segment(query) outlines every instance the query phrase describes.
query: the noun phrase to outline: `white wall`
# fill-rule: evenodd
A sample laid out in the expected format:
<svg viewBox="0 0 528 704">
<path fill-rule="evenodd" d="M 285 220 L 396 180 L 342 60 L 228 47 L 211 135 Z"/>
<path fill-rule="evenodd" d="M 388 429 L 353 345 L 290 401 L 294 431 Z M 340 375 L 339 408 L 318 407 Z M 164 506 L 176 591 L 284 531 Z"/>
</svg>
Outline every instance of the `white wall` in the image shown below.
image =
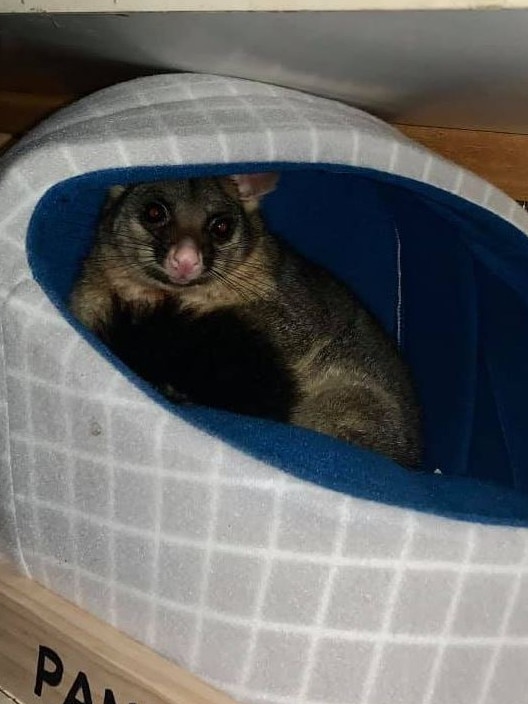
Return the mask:
<svg viewBox="0 0 528 704">
<path fill-rule="evenodd" d="M 528 7 L 528 0 L 38 0 L 38 4 L 28 0 L 0 0 L 0 12 L 109 12 L 124 11 L 137 12 L 160 11 L 262 11 L 339 10 L 409 10 L 426 9 L 430 10 L 447 9 L 491 9 Z"/>
<path fill-rule="evenodd" d="M 0 17 L 0 36 L 17 38 L 87 55 L 103 57 L 157 70 L 184 70 L 220 73 L 263 80 L 345 100 L 368 109 L 384 117 L 408 123 L 528 132 L 528 10 L 489 11 L 294 13 L 142 13 L 126 15 L 5 15 Z"/>
</svg>

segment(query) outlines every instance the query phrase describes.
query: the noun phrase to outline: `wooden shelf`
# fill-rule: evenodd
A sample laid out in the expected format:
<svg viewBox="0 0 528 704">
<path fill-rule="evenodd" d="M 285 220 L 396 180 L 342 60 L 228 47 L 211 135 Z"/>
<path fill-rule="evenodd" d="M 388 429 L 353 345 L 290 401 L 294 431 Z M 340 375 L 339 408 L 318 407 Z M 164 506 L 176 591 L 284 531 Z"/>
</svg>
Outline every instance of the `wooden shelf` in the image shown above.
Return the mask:
<svg viewBox="0 0 528 704">
<path fill-rule="evenodd" d="M 7 692 L 3 691 L 2 690 L 0 686 L 0 704 L 17 704 L 16 700 L 11 697 Z"/>
<path fill-rule="evenodd" d="M 58 109 L 72 102 L 77 97 L 73 95 L 37 94 L 0 90 L 0 133 L 11 135 L 20 136 L 37 123 Z"/>
<path fill-rule="evenodd" d="M 235 704 L 228 696 L 210 687 L 188 672 L 168 661 L 99 620 L 32 581 L 16 573 L 3 562 L 0 567 L 0 688 L 25 704 L 62 704 L 66 701 L 92 701 L 96 704 L 127 704 L 132 701 L 141 704 Z"/>
<path fill-rule="evenodd" d="M 0 131 L 0 153 L 6 148 L 8 147 L 12 139 L 12 135 L 11 134 L 1 133 Z"/>
<path fill-rule="evenodd" d="M 399 129 L 411 138 L 448 159 L 455 162 L 489 181 L 515 199 L 524 201 L 528 200 L 528 135 L 472 130 L 451 129 L 405 125 L 396 125 Z"/>
</svg>

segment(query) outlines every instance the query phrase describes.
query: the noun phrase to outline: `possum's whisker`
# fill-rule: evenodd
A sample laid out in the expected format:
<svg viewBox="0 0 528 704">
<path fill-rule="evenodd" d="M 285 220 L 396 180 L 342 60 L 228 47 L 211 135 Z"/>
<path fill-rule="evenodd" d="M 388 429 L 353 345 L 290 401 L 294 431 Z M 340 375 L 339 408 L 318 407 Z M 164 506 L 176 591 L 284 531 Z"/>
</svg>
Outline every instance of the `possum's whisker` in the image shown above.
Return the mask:
<svg viewBox="0 0 528 704">
<path fill-rule="evenodd" d="M 244 284 L 248 284 L 263 291 L 269 291 L 273 287 L 266 277 L 261 280 L 255 278 L 255 273 L 269 275 L 269 270 L 265 267 L 256 265 L 252 267 L 247 266 L 248 262 L 243 262 L 240 266 L 228 272 L 228 276 L 232 277 Z M 250 272 L 246 270 L 250 268 Z"/>
<path fill-rule="evenodd" d="M 123 257 L 113 256 L 103 256 L 99 257 L 94 257 L 90 260 L 99 264 L 111 264 L 116 263 L 123 266 L 127 265 L 128 266 L 133 268 L 137 268 L 141 266 L 141 264 L 157 264 L 156 260 L 151 257 L 146 256 L 142 259 L 141 263 L 135 260 L 128 261 L 123 261 Z"/>
<path fill-rule="evenodd" d="M 238 275 L 236 271 L 223 273 L 223 281 L 234 291 L 241 295 L 245 300 L 250 301 L 256 298 L 264 299 L 271 289 L 272 288 L 258 284 L 255 281 L 244 276 Z"/>
<path fill-rule="evenodd" d="M 261 263 L 255 262 L 247 262 L 241 261 L 238 265 L 234 270 L 242 272 L 243 271 L 247 273 L 256 274 L 263 274 L 267 276 L 271 274 L 269 267 Z"/>
<path fill-rule="evenodd" d="M 132 247 L 127 246 L 126 252 L 120 252 L 113 250 L 107 250 L 98 252 L 95 254 L 93 256 L 99 259 L 106 258 L 119 258 L 123 259 L 124 254 L 134 252 L 141 252 L 149 254 L 150 256 L 154 256 L 152 249 L 153 248 L 136 246 Z"/>
<path fill-rule="evenodd" d="M 210 272 L 213 278 L 218 281 L 222 284 L 227 288 L 237 294 L 241 298 L 247 302 L 251 302 L 251 298 L 244 289 L 240 287 L 230 280 L 227 276 L 215 269 L 211 269 Z"/>
<path fill-rule="evenodd" d="M 256 268 L 268 271 L 270 269 L 271 263 L 266 260 L 262 260 L 262 257 L 258 255 L 255 257 L 248 256 L 243 250 L 241 252 L 240 248 L 233 248 L 233 256 L 229 257 L 225 257 L 226 261 L 236 262 L 239 265 L 244 265 L 244 267 Z M 227 253 L 222 250 L 222 254 L 224 255 Z"/>
<path fill-rule="evenodd" d="M 96 263 L 107 264 L 110 266 L 111 270 L 122 273 L 143 273 L 145 266 L 154 265 L 158 264 L 153 260 L 146 260 L 141 265 L 134 261 L 126 262 L 115 260 L 105 260 Z M 91 261 L 97 261 L 96 259 Z"/>
<path fill-rule="evenodd" d="M 236 280 L 231 282 L 240 289 L 244 290 L 252 299 L 256 298 L 259 299 L 264 300 L 269 297 L 271 289 L 257 286 L 250 282 L 242 280 Z"/>
<path fill-rule="evenodd" d="M 229 290 L 232 291 L 242 298 L 242 299 L 247 301 L 247 298 L 243 295 L 227 281 L 223 275 L 218 272 L 211 270 L 210 272 L 212 279 Z"/>
<path fill-rule="evenodd" d="M 257 282 L 244 276 L 237 276 L 231 276 L 231 278 L 235 283 L 243 288 L 247 291 L 254 294 L 260 298 L 265 298 L 267 294 L 269 294 L 273 287 L 267 285 L 262 282 Z"/>
<path fill-rule="evenodd" d="M 218 280 L 227 288 L 235 293 L 241 298 L 245 301 L 249 303 L 252 299 L 247 290 L 240 286 L 223 273 L 216 270 L 212 273 L 214 278 Z"/>
<path fill-rule="evenodd" d="M 239 250 L 240 246 L 239 242 L 235 240 L 229 240 L 231 241 L 224 242 L 217 245 L 218 250 L 223 250 L 227 251 L 232 250 Z M 253 236 L 253 240 L 254 244 L 257 244 L 264 240 L 263 235 L 258 235 L 254 233 Z"/>
<path fill-rule="evenodd" d="M 114 256 L 123 258 L 124 255 L 132 253 L 144 253 L 153 257 L 154 255 L 152 247 L 144 244 L 128 244 L 120 250 L 112 248 L 97 251 L 93 256 L 98 258 Z"/>
<path fill-rule="evenodd" d="M 139 236 L 127 235 L 121 235 L 120 240 L 122 243 L 126 243 L 131 242 L 131 243 L 140 244 L 144 246 L 150 246 L 148 242 L 147 242 Z M 63 237 L 68 240 L 81 242 L 88 242 L 88 238 L 84 236 L 78 236 L 74 234 L 65 234 Z"/>
</svg>

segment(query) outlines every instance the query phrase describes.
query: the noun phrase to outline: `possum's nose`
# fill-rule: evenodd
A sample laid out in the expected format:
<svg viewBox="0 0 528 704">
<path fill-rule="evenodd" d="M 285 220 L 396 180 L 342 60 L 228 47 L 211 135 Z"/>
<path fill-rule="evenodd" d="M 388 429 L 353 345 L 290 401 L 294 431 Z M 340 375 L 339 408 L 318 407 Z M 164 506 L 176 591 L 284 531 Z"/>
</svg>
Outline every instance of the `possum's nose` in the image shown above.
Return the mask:
<svg viewBox="0 0 528 704">
<path fill-rule="evenodd" d="M 169 277 L 174 283 L 183 284 L 189 283 L 198 277 L 203 271 L 203 258 L 201 253 L 194 242 L 190 239 L 186 239 L 177 245 L 172 245 L 167 254 L 163 266 L 165 271 Z"/>
</svg>

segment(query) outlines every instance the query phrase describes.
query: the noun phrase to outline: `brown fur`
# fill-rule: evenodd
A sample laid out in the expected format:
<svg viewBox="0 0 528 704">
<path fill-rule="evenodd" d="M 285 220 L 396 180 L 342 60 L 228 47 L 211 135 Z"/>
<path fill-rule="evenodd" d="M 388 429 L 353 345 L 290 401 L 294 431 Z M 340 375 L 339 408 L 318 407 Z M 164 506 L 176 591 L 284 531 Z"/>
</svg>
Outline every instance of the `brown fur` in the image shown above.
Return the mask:
<svg viewBox="0 0 528 704">
<path fill-rule="evenodd" d="M 97 332 L 111 323 L 112 303 L 117 297 L 142 313 L 172 300 L 175 309 L 189 312 L 198 317 L 222 310 L 231 310 L 251 328 L 267 337 L 279 352 L 297 385 L 298 396 L 290 417 L 292 423 L 335 436 L 381 452 L 410 467 L 419 464 L 421 451 L 419 411 L 408 372 L 394 346 L 377 323 L 346 288 L 322 270 L 306 261 L 267 233 L 258 211 L 258 198 L 275 185 L 264 175 L 143 185 L 130 190 L 113 192 L 104 213 L 100 230 L 71 299 L 72 311 L 83 323 Z M 151 192 L 173 204 L 177 225 L 164 236 L 168 241 L 190 236 L 206 254 L 211 245 L 203 233 L 207 214 L 223 208 L 238 213 L 232 240 L 224 246 L 215 244 L 210 267 L 221 272 L 218 276 L 207 275 L 195 285 L 175 285 L 164 280 L 158 263 L 152 264 L 155 244 L 137 220 L 135 213 L 139 203 Z"/>
</svg>

